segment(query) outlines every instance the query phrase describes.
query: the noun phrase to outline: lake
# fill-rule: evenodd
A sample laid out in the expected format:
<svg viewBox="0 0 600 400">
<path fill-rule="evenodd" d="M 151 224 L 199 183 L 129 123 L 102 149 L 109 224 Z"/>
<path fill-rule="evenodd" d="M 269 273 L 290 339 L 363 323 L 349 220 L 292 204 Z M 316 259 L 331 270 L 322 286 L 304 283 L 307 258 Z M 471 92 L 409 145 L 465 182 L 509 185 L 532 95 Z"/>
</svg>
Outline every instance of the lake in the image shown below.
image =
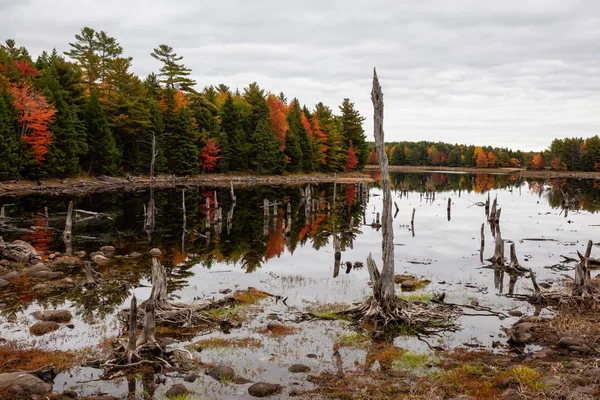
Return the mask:
<svg viewBox="0 0 600 400">
<path fill-rule="evenodd" d="M 227 291 L 251 287 L 282 297 L 266 299 L 253 309 L 241 328 L 230 330 L 229 338 L 256 338 L 262 345 L 242 348 L 208 348 L 196 354 L 201 361 L 232 366 L 237 372 L 250 380 L 311 387 L 305 380 L 286 371 L 291 364 L 302 363 L 311 367 L 313 373 L 332 368 L 335 338 L 353 329 L 344 321 L 309 321 L 293 324 L 297 328 L 292 335 L 273 337 L 260 332 L 273 317 L 286 321 L 295 320 L 303 311 L 326 304 L 342 303 L 349 306 L 362 301 L 371 293 L 368 271 L 362 266 L 370 252 L 381 268 L 381 231 L 375 223 L 382 206 L 382 193 L 378 182 L 371 184 L 336 184 L 319 184 L 296 186 L 259 186 L 252 188 L 235 188 L 235 204 L 228 188 L 197 187 L 93 194 L 82 197 L 46 196 L 0 197 L 5 219 L 0 222 L 0 233 L 6 242 L 22 238 L 47 255 L 66 251 L 62 236 L 68 204 L 71 199 L 78 211 L 73 228 L 73 251 L 95 252 L 103 245 L 115 246 L 115 255 L 107 266 L 93 266 L 104 282 L 92 293 L 80 287 L 46 293 L 31 291 L 34 282 L 23 282 L 0 290 L 1 337 L 27 345 L 50 349 L 75 350 L 95 345 L 123 331 L 116 312 L 128 306 L 132 293 L 140 300 L 150 296 L 150 248 L 162 249 L 162 261 L 167 270 L 169 294 L 179 302 L 189 303 L 222 298 Z M 526 277 L 510 283 L 510 276 L 493 271 L 486 260 L 494 254 L 494 240 L 482 203 L 496 198 L 501 211 L 500 225 L 508 256 L 509 245 L 514 242 L 520 263 L 535 272 L 538 282 L 557 287 L 575 264 L 562 262 L 561 255 L 576 258 L 577 249 L 583 253 L 588 240 L 594 240 L 600 221 L 600 185 L 592 180 L 544 179 L 520 179 L 516 175 L 422 173 L 391 175 L 393 197 L 398 207 L 394 220 L 395 265 L 397 274 L 409 274 L 432 282 L 409 295 L 446 293 L 445 301 L 463 304 L 475 303 L 505 313 L 512 310 L 534 313 L 534 307 L 506 294 L 531 294 L 531 281 Z M 429 344 L 444 347 L 479 346 L 491 349 L 494 342 L 505 342 L 501 329 L 515 323 L 516 317 L 464 316 L 457 321 L 461 330 L 428 340 Z M 133 388 L 125 379 L 92 383 L 102 372 L 87 367 L 57 376 L 54 387 L 55 393 L 73 387 L 80 395 L 102 392 L 124 397 Z M 74 315 L 73 328 L 64 327 L 38 338 L 29 334 L 33 310 L 70 308 Z M 206 375 L 185 386 L 211 398 L 248 398 L 246 385 L 221 384 Z M 347 369 L 367 355 L 364 349 L 340 348 L 343 364 Z M 421 352 L 429 351 L 427 344 L 413 337 L 398 336 L 393 343 Z M 180 341 L 176 346 L 190 345 L 201 339 L 225 336 L 219 330 Z M 341 242 L 341 267 L 335 267 L 332 235 L 335 231 Z M 155 395 L 157 399 L 178 378 L 167 378 L 168 384 L 158 386 Z M 151 198 L 154 205 L 154 222 L 147 224 Z M 481 227 L 484 223 L 485 249 L 480 255 Z M 569 207 L 562 207 L 563 198 L 578 199 Z M 145 387 L 143 378 L 132 384 L 140 391 Z M 270 206 L 265 214 L 265 198 Z M 450 198 L 451 212 L 446 210 Z M 552 311 L 538 310 L 543 315 Z"/>
</svg>

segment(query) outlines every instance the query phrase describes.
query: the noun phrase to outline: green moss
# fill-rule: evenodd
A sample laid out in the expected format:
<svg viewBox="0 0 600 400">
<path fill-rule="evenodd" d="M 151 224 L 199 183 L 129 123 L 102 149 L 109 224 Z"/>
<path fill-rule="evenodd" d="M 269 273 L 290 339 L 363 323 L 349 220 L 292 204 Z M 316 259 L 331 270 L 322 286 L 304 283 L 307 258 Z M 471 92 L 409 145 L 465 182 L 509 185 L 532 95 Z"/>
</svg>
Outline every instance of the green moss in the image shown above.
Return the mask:
<svg viewBox="0 0 600 400">
<path fill-rule="evenodd" d="M 429 303 L 433 300 L 433 296 L 431 294 L 422 292 L 423 293 L 402 293 L 398 294 L 399 298 L 408 302 L 420 301 L 425 303 Z"/>
<path fill-rule="evenodd" d="M 439 363 L 439 358 L 431 356 L 427 354 L 408 351 L 403 353 L 400 357 L 392 362 L 392 369 L 397 370 L 410 370 L 423 369 L 431 367 Z"/>
<path fill-rule="evenodd" d="M 368 343 L 369 339 L 364 333 L 360 332 L 351 332 L 349 333 L 342 333 L 337 335 L 335 339 L 335 345 L 345 347 L 360 347 Z"/>
</svg>

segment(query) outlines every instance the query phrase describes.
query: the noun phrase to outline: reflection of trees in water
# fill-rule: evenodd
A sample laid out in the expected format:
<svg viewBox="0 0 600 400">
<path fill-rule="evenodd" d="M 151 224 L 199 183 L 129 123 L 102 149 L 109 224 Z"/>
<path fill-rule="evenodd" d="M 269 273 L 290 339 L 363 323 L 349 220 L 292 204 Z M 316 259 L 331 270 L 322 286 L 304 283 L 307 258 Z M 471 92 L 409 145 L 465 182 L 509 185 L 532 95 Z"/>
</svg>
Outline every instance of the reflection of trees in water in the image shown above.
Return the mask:
<svg viewBox="0 0 600 400">
<path fill-rule="evenodd" d="M 600 181 L 589 179 L 574 179 L 566 178 L 554 179 L 524 178 L 520 179 L 518 175 L 486 174 L 453 174 L 431 173 L 392 173 L 391 177 L 393 190 L 397 191 L 404 190 L 420 193 L 425 193 L 433 189 L 438 192 L 450 191 L 484 193 L 491 190 L 500 189 L 512 191 L 516 189 L 520 190 L 526 184 L 529 191 L 537 194 L 541 198 L 545 196 L 548 200 L 548 204 L 553 208 L 559 208 L 566 196 L 570 199 L 578 198 L 577 208 L 592 212 L 600 211 Z M 379 182 L 374 185 L 379 187 Z"/>
</svg>

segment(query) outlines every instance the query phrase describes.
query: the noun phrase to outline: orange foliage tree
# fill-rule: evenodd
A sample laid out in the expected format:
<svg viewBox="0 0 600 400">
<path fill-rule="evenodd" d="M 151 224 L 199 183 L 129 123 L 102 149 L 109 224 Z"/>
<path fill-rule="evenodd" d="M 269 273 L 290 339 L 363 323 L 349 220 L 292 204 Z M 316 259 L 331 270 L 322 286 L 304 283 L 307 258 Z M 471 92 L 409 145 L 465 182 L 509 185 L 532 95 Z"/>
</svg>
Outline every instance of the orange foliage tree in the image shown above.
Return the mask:
<svg viewBox="0 0 600 400">
<path fill-rule="evenodd" d="M 544 161 L 541 155 L 542 154 L 536 153 L 532 158 L 530 162 L 530 167 L 533 169 L 539 169 L 543 168 L 544 164 Z"/>
<path fill-rule="evenodd" d="M 496 158 L 492 151 L 491 151 L 487 153 L 488 165 L 490 167 L 495 167 L 496 165 Z"/>
<path fill-rule="evenodd" d="M 315 114 L 311 119 L 312 129 L 312 133 L 313 135 L 312 140 L 320 147 L 320 151 L 321 157 L 320 164 L 325 165 L 327 162 L 326 157 L 326 153 L 328 149 L 326 145 L 327 141 L 327 136 L 322 129 L 320 124 Z"/>
<path fill-rule="evenodd" d="M 282 152 L 285 148 L 286 133 L 289 127 L 287 120 L 288 107 L 274 95 L 270 94 L 267 98 L 267 102 L 269 109 L 269 120 L 270 126 L 280 144 L 279 149 Z"/>
<path fill-rule="evenodd" d="M 210 138 L 205 145 L 201 151 L 200 158 L 201 156 L 201 163 L 205 171 L 212 171 L 215 167 L 218 160 L 222 157 L 218 155 L 221 151 L 221 150 L 217 144 L 217 138 Z"/>
<path fill-rule="evenodd" d="M 369 157 L 369 164 L 374 165 L 378 165 L 378 157 L 375 151 L 376 150 L 371 150 Z"/>
<path fill-rule="evenodd" d="M 477 156 L 476 161 L 476 166 L 479 168 L 486 168 L 489 166 L 489 162 L 488 158 L 485 153 L 486 152 L 481 151 Z"/>
<path fill-rule="evenodd" d="M 510 165 L 513 167 L 521 167 L 521 165 L 520 161 L 515 158 L 511 158 L 510 161 Z"/>
<path fill-rule="evenodd" d="M 24 83 L 20 85 L 10 84 L 9 89 L 14 101 L 14 105 L 18 112 L 18 119 L 21 131 L 20 133 L 22 138 L 28 146 L 33 157 L 40 163 L 44 160 L 45 156 L 52 141 L 52 133 L 48 130 L 48 126 L 53 120 L 56 110 L 52 105 L 48 103 L 45 97 L 35 91 L 30 83 Z"/>
<path fill-rule="evenodd" d="M 347 161 L 345 169 L 347 171 L 351 171 L 355 168 L 358 163 L 358 159 L 355 151 L 351 145 L 348 149 L 347 157 Z"/>
</svg>

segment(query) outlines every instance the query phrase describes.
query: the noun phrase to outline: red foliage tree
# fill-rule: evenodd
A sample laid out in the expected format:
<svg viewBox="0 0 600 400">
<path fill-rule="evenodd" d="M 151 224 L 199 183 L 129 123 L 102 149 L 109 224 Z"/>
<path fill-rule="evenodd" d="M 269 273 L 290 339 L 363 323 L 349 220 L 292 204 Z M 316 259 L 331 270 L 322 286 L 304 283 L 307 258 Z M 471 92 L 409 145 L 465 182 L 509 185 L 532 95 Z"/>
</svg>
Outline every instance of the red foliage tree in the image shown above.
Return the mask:
<svg viewBox="0 0 600 400">
<path fill-rule="evenodd" d="M 289 127 L 287 119 L 288 106 L 272 94 L 267 97 L 267 102 L 269 109 L 269 118 L 270 126 L 280 144 L 279 149 L 282 152 L 285 148 L 285 139 L 286 133 Z"/>
<path fill-rule="evenodd" d="M 346 168 L 345 166 L 346 171 L 351 171 L 355 168 L 358 163 L 358 159 L 355 151 L 351 145 L 348 149 Z"/>
<path fill-rule="evenodd" d="M 16 69 L 18 70 L 20 74 L 22 79 L 28 78 L 29 77 L 33 78 L 37 77 L 38 74 L 38 70 L 34 67 L 30 65 L 28 61 L 16 61 L 15 64 Z"/>
<path fill-rule="evenodd" d="M 18 119 L 21 130 L 21 137 L 29 147 L 33 157 L 40 163 L 44 160 L 46 154 L 49 146 L 52 142 L 52 134 L 48 129 L 48 124 L 52 122 L 56 109 L 50 104 L 49 104 L 44 96 L 34 91 L 30 83 L 25 83 L 20 85 L 10 84 L 9 89 L 14 101 L 14 104 L 18 112 Z"/>
<path fill-rule="evenodd" d="M 215 167 L 218 160 L 222 157 L 218 155 L 221 151 L 221 150 L 217 144 L 216 138 L 210 138 L 205 145 L 201 151 L 201 163 L 205 171 L 212 171 Z"/>
<path fill-rule="evenodd" d="M 484 151 L 478 153 L 476 160 L 476 166 L 479 168 L 487 168 L 489 164 L 488 158 L 485 153 Z"/>
</svg>

